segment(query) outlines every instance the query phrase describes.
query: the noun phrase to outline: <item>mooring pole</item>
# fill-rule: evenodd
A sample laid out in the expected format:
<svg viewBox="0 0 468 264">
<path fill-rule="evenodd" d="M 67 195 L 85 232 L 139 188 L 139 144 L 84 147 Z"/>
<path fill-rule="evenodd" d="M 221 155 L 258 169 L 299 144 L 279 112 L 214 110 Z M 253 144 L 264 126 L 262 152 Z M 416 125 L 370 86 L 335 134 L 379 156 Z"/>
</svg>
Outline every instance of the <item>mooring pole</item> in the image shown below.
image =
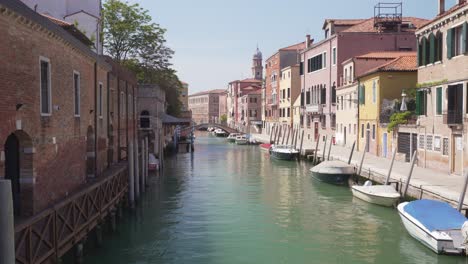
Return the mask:
<svg viewBox="0 0 468 264">
<path fill-rule="evenodd" d="M 394 162 L 396 155 L 397 149 L 395 148 L 393 152 L 392 159 L 388 173 L 387 177 L 385 181 L 384 185 L 388 185 L 391 178 L 391 174 L 394 163 Z"/>
<path fill-rule="evenodd" d="M 12 192 L 11 184 L 10 180 L 0 180 L 0 263 L 15 263 L 15 250 L 14 227 L 14 214 Z"/>
<path fill-rule="evenodd" d="M 462 191 L 460 195 L 457 211 L 461 211 L 463 207 L 463 204 L 467 188 L 468 182 L 468 170 L 465 169 L 465 179 Z"/>
<path fill-rule="evenodd" d="M 322 161 L 326 161 L 325 160 L 326 147 L 328 136 L 329 135 L 326 135 L 324 143 L 323 150 Z"/>
<path fill-rule="evenodd" d="M 361 176 L 361 174 L 363 163 L 365 156 L 366 151 L 367 149 L 368 143 L 367 141 L 361 158 L 360 164 L 357 175 L 360 176 Z"/>
<path fill-rule="evenodd" d="M 415 150 L 413 155 L 412 157 L 410 170 L 408 175 L 404 189 L 402 194 L 402 198 L 404 199 L 406 195 L 409 185 L 409 184 L 412 174 L 416 160 L 418 155 L 417 150 Z"/>
<path fill-rule="evenodd" d="M 139 172 L 139 168 L 138 162 L 139 164 L 138 149 L 138 140 L 135 140 L 134 151 L 135 154 L 134 155 L 133 161 L 134 165 L 134 170 L 135 194 L 135 200 L 138 201 L 140 196 L 140 182 L 141 178 Z M 141 147 L 143 148 L 143 144 Z"/>
<path fill-rule="evenodd" d="M 317 159 L 318 153 L 318 149 L 320 134 L 316 137 L 316 144 L 314 154 L 314 161 L 313 159 L 314 165 L 318 163 Z"/>
<path fill-rule="evenodd" d="M 327 160 L 330 160 L 331 149 L 332 147 L 333 137 L 331 137 L 330 142 L 328 153 L 327 158 Z"/>
<path fill-rule="evenodd" d="M 145 168 L 144 187 L 148 186 L 147 185 L 148 178 L 149 174 L 149 148 L 148 137 L 145 137 L 145 156 L 146 164 Z"/>
<path fill-rule="evenodd" d="M 295 138 L 294 145 L 295 149 L 297 149 L 297 142 L 300 130 L 299 128 L 297 129 L 296 130 Z"/>
<path fill-rule="evenodd" d="M 284 143 L 286 135 L 286 131 L 287 131 L 285 127 L 283 127 L 282 131 L 283 129 L 283 131 L 281 144 L 284 145 Z"/>
<path fill-rule="evenodd" d="M 299 157 L 302 153 L 302 151 L 304 136 L 304 130 L 302 131 L 301 140 L 299 153 Z"/>
<path fill-rule="evenodd" d="M 278 129 L 279 130 L 277 143 L 279 146 L 280 142 L 280 138 L 282 137 L 282 130 L 280 126 Z"/>
<path fill-rule="evenodd" d="M 269 141 L 270 145 L 272 141 L 273 129 L 270 129 L 270 134 Z"/>
<path fill-rule="evenodd" d="M 129 142 L 128 149 L 129 158 L 128 163 L 129 168 L 128 169 L 129 192 L 129 196 L 128 194 L 130 208 L 134 208 L 135 204 L 135 187 L 134 168 L 134 157 L 133 142 Z"/>
<path fill-rule="evenodd" d="M 286 145 L 288 145 L 289 140 L 291 132 L 291 129 L 288 129 L 288 132 L 286 141 Z"/>
<path fill-rule="evenodd" d="M 355 140 L 352 146 L 352 147 L 348 161 L 348 165 L 352 164 L 351 163 L 352 158 L 356 143 L 356 142 Z"/>
</svg>

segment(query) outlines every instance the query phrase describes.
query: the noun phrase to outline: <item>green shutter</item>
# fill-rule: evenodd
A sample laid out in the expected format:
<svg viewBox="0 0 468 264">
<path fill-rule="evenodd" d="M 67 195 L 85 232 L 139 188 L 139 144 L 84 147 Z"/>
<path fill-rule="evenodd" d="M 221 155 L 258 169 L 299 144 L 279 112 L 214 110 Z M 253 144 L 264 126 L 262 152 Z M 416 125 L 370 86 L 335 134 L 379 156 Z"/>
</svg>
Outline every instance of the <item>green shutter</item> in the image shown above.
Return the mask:
<svg viewBox="0 0 468 264">
<path fill-rule="evenodd" d="M 427 50 L 428 46 L 427 48 L 427 42 L 425 37 L 423 37 L 422 40 L 422 65 L 427 65 L 429 63 L 426 59 Z"/>
<path fill-rule="evenodd" d="M 430 52 L 429 61 L 430 59 L 429 63 L 434 63 L 435 61 L 435 55 L 436 49 L 435 38 L 434 34 L 431 33 L 429 37 L 429 44 L 430 42 L 429 49 Z"/>
<path fill-rule="evenodd" d="M 467 42 L 467 37 L 468 23 L 466 22 L 465 22 L 462 27 L 462 51 L 463 53 L 467 53 L 467 45 L 466 40 Z"/>
<path fill-rule="evenodd" d="M 416 109 L 415 114 L 417 115 L 421 115 L 421 93 L 422 92 L 418 91 L 416 93 Z"/>
<path fill-rule="evenodd" d="M 450 59 L 453 57 L 453 29 L 448 29 L 447 32 L 446 42 L 447 44 L 447 58 Z"/>
<path fill-rule="evenodd" d="M 423 66 L 422 63 L 422 48 L 421 43 L 418 39 L 417 46 L 417 58 L 418 66 Z"/>
<path fill-rule="evenodd" d="M 442 89 L 440 86 L 438 89 L 437 87 L 436 94 L 436 111 L 438 115 L 442 114 Z"/>
</svg>

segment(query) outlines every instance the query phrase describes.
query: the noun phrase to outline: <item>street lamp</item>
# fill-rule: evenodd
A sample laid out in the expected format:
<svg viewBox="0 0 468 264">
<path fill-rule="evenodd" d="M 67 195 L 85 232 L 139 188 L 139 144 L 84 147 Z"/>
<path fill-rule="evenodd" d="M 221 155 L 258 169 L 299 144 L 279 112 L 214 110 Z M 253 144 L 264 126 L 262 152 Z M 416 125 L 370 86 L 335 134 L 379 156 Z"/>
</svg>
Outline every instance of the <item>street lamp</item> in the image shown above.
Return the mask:
<svg viewBox="0 0 468 264">
<path fill-rule="evenodd" d="M 404 112 L 408 110 L 407 108 L 406 101 L 407 93 L 406 95 L 404 88 L 401 95 L 402 96 L 402 100 L 400 108 L 401 113 L 402 112 Z"/>
</svg>

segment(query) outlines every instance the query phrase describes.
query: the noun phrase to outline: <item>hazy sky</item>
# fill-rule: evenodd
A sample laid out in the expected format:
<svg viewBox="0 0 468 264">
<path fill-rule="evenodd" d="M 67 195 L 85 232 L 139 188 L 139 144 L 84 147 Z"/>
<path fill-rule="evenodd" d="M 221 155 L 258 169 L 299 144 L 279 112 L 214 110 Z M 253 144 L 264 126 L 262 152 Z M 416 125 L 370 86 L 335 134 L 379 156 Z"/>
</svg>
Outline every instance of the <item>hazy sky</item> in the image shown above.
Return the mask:
<svg viewBox="0 0 468 264">
<path fill-rule="evenodd" d="M 143 7 L 149 10 L 155 22 L 167 29 L 166 37 L 169 45 L 175 52 L 173 63 L 181 80 L 189 83 L 189 94 L 204 90 L 226 88 L 229 81 L 251 77 L 251 60 L 257 44 L 262 52 L 264 60 L 270 56 L 278 49 L 304 40 L 306 34 L 310 34 L 317 41 L 323 38 L 322 26 L 325 18 L 371 18 L 374 13 L 374 7 L 378 0 L 331 0 L 325 1 L 309 0 L 158 0 L 130 0 L 139 3 Z M 437 11 L 437 0 L 403 0 L 403 15 L 427 18 L 433 18 Z M 455 0 L 446 0 L 447 7 L 453 4 Z"/>
</svg>

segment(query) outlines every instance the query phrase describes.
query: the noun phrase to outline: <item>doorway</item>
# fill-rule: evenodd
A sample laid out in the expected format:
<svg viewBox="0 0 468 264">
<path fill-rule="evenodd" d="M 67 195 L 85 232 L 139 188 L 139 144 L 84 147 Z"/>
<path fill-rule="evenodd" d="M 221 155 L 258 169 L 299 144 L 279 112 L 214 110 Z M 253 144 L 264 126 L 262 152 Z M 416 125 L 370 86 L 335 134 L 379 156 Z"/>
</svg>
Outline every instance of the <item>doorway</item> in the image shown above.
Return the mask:
<svg viewBox="0 0 468 264">
<path fill-rule="evenodd" d="M 460 135 L 453 135 L 453 139 L 452 152 L 453 153 L 452 158 L 453 156 L 452 165 L 452 172 L 456 174 L 461 174 L 462 170 L 463 162 L 462 157 L 463 147 L 463 143 L 462 136 Z"/>
<path fill-rule="evenodd" d="M 319 133 L 318 122 L 314 122 L 314 135 L 315 141 L 319 140 Z"/>
<path fill-rule="evenodd" d="M 21 192 L 20 183 L 20 148 L 19 139 L 14 134 L 10 134 L 10 136 L 8 137 L 4 146 L 5 154 L 5 178 L 11 181 L 12 193 L 13 199 L 14 215 L 17 216 L 21 214 L 21 205 L 20 190 Z"/>
</svg>

